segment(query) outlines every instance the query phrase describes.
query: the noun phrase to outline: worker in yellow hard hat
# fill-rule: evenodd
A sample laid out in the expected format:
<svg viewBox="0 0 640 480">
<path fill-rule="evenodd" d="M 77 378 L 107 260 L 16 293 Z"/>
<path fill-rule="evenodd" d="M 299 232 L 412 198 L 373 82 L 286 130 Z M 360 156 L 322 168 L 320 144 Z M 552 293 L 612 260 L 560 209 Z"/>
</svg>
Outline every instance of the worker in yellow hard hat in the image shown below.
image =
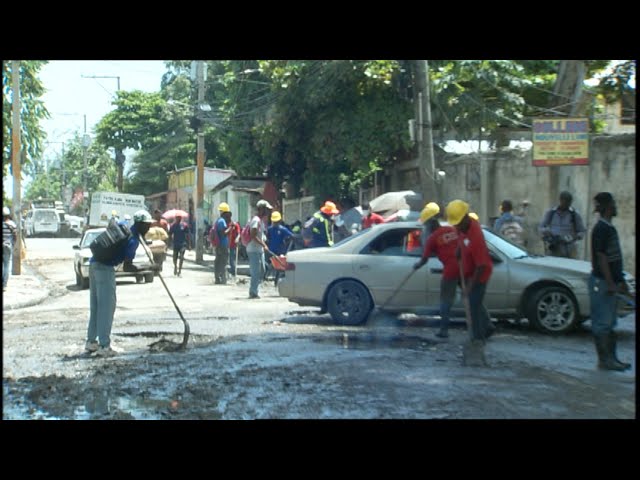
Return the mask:
<svg viewBox="0 0 640 480">
<path fill-rule="evenodd" d="M 482 304 L 488 282 L 493 271 L 493 263 L 479 222 L 472 220 L 469 214 L 469 204 L 461 200 L 454 200 L 447 205 L 446 210 L 449 223 L 456 227 L 463 242 L 459 242 L 460 250 L 460 260 L 462 264 L 466 289 L 469 301 L 472 324 L 472 340 L 482 345 L 485 339 L 493 333 L 494 328 L 491 322 L 487 311 Z"/>
<path fill-rule="evenodd" d="M 229 205 L 223 201 L 218 207 L 218 211 L 220 212 L 220 216 L 211 230 L 211 237 L 212 245 L 215 246 L 215 260 L 214 264 L 215 276 L 215 284 L 227 284 L 227 264 L 229 261 L 229 235 L 234 226 L 231 219 L 232 215 Z"/>
<path fill-rule="evenodd" d="M 416 270 L 428 262 L 434 252 L 444 267 L 440 284 L 440 314 L 441 320 L 440 329 L 435 335 L 441 338 L 447 338 L 451 306 L 454 302 L 456 290 L 459 280 L 459 270 L 455 255 L 459 236 L 456 228 L 449 225 L 440 225 L 438 218 L 440 214 L 440 208 L 435 202 L 426 204 L 421 213 L 420 219 L 425 225 L 425 232 L 429 232 L 425 242 L 421 259 L 412 267 Z"/>
</svg>

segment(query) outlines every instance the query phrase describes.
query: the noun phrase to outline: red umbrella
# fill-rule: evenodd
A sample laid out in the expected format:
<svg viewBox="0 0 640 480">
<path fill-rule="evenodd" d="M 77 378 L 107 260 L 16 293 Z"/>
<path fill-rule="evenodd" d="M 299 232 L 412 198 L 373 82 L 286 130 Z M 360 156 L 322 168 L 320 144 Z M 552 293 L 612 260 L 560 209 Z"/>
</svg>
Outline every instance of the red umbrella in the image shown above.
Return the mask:
<svg viewBox="0 0 640 480">
<path fill-rule="evenodd" d="M 188 213 L 182 210 L 178 209 L 172 209 L 167 211 L 162 214 L 162 217 L 166 219 L 172 219 L 178 216 L 183 217 L 181 218 L 185 219 L 189 217 Z"/>
</svg>

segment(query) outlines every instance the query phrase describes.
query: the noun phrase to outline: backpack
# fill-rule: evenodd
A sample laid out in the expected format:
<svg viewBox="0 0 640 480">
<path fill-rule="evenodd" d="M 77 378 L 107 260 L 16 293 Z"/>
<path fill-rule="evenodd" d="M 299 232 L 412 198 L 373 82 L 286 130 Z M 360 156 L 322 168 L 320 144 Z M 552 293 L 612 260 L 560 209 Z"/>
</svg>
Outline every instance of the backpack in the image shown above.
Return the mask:
<svg viewBox="0 0 640 480">
<path fill-rule="evenodd" d="M 211 227 L 209 233 L 209 239 L 211 246 L 216 247 L 220 245 L 220 239 L 219 235 L 217 231 L 217 220 Z"/>
<path fill-rule="evenodd" d="M 520 223 L 515 220 L 504 222 L 502 225 L 498 234 L 503 237 L 518 245 L 524 245 L 524 241 L 523 236 L 524 230 Z"/>
<path fill-rule="evenodd" d="M 130 230 L 126 225 L 110 221 L 105 231 L 96 237 L 89 246 L 95 259 L 100 262 L 109 262 L 121 251 L 133 235 Z"/>
<path fill-rule="evenodd" d="M 251 241 L 251 220 L 249 220 L 245 226 L 243 228 L 240 234 L 240 238 L 242 245 L 246 247 Z"/>
</svg>

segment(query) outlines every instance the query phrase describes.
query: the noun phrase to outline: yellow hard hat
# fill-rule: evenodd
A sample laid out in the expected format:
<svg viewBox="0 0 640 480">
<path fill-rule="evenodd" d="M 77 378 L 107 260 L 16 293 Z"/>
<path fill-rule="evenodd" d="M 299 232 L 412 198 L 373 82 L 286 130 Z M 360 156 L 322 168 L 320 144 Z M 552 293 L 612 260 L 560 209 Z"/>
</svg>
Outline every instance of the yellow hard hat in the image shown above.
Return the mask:
<svg viewBox="0 0 640 480">
<path fill-rule="evenodd" d="M 469 204 L 461 200 L 453 200 L 448 204 L 446 208 L 447 220 L 450 225 L 458 225 L 469 211 Z"/>
<path fill-rule="evenodd" d="M 479 221 L 479 219 L 478 215 L 474 212 L 470 212 L 469 214 L 469 218 L 470 217 L 475 220 L 478 221 Z"/>
<path fill-rule="evenodd" d="M 421 212 L 420 217 L 420 222 L 423 223 L 436 215 L 440 213 L 440 208 L 438 204 L 434 202 L 429 202 L 431 203 L 427 203 Z"/>
<path fill-rule="evenodd" d="M 340 213 L 335 204 L 336 203 L 334 203 L 330 201 L 326 201 L 325 204 L 319 209 L 324 213 L 330 215 L 336 214 Z"/>
<path fill-rule="evenodd" d="M 271 221 L 274 222 L 278 222 L 282 220 L 282 217 L 280 213 L 281 212 L 275 211 L 271 214 Z"/>
<path fill-rule="evenodd" d="M 229 212 L 231 211 L 229 205 L 225 202 L 223 202 L 219 205 L 218 210 L 221 212 Z"/>
</svg>

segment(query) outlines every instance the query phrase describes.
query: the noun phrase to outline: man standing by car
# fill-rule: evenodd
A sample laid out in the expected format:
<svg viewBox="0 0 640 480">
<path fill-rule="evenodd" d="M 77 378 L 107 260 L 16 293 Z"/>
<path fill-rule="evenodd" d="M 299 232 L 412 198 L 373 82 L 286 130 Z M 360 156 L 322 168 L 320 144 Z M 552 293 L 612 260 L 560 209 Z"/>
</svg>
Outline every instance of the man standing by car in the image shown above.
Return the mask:
<svg viewBox="0 0 640 480">
<path fill-rule="evenodd" d="M 469 205 L 461 200 L 454 200 L 447 205 L 446 209 L 447 219 L 450 224 L 456 227 L 460 234 L 458 243 L 463 269 L 465 284 L 470 306 L 470 314 L 472 322 L 472 339 L 483 343 L 485 339 L 493 333 L 490 319 L 483 305 L 483 301 L 487 285 L 493 270 L 493 266 L 480 224 L 469 217 Z"/>
<path fill-rule="evenodd" d="M 151 215 L 145 210 L 138 210 L 133 217 L 134 225 L 130 228 L 132 235 L 124 245 L 109 261 L 99 262 L 93 256 L 90 260 L 89 284 L 90 288 L 90 313 L 85 350 L 89 353 L 93 353 L 97 356 L 113 356 L 117 352 L 111 347 L 110 336 L 116 305 L 116 292 L 115 267 L 124 262 L 124 271 L 136 271 L 137 267 L 132 263 L 139 245 L 139 236 L 143 237 L 148 231 L 152 221 Z"/>
<path fill-rule="evenodd" d="M 592 331 L 598 356 L 598 369 L 621 371 L 632 367 L 629 363 L 621 362 L 617 357 L 616 350 L 617 336 L 614 329 L 617 323 L 617 301 L 616 294 L 628 294 L 627 286 L 623 276 L 623 264 L 622 253 L 616 228 L 612 224 L 612 218 L 618 214 L 615 200 L 610 192 L 600 192 L 594 197 L 595 211 L 601 215 L 592 231 L 591 238 L 592 251 L 591 255 L 592 271 L 589 280 L 589 290 L 591 314 Z"/>
<path fill-rule="evenodd" d="M 373 225 L 380 224 L 384 223 L 384 218 L 378 214 L 371 211 L 369 202 L 364 202 L 361 207 L 362 209 L 362 230 L 372 227 Z"/>
<path fill-rule="evenodd" d="M 436 336 L 447 339 L 451 307 L 454 301 L 456 290 L 460 275 L 455 253 L 458 245 L 458 234 L 456 228 L 452 226 L 441 226 L 438 220 L 440 209 L 436 203 L 432 202 L 426 205 L 420 214 L 420 221 L 425 224 L 424 232 L 429 232 L 421 259 L 413 266 L 414 270 L 421 268 L 429 259 L 434 252 L 443 265 L 443 271 L 440 286 L 440 312 L 441 320 L 440 329 Z"/>
<path fill-rule="evenodd" d="M 314 213 L 312 217 L 305 223 L 303 231 L 303 238 L 305 238 L 305 244 L 307 248 L 312 248 L 332 246 L 334 244 L 333 237 L 333 220 L 334 216 L 340 213 L 334 202 L 326 201 L 319 211 Z"/>
<path fill-rule="evenodd" d="M 572 197 L 571 193 L 567 191 L 560 192 L 559 205 L 551 209 L 546 212 L 539 227 L 539 231 L 545 243 L 545 251 L 547 255 L 577 259 L 577 241 L 583 239 L 586 232 L 582 218 L 572 207 Z"/>
<path fill-rule="evenodd" d="M 246 247 L 247 254 L 249 258 L 251 281 L 250 279 L 249 299 L 260 299 L 258 289 L 264 273 L 264 253 L 268 248 L 266 241 L 266 232 L 265 221 L 273 207 L 268 201 L 263 199 L 258 201 L 256 205 L 257 211 L 256 215 L 250 220 L 250 240 Z"/>
<path fill-rule="evenodd" d="M 182 216 L 176 216 L 173 224 L 169 230 L 169 238 L 172 243 L 174 271 L 174 276 L 180 276 L 185 254 L 185 249 L 191 250 L 191 236 L 189 226 L 184 222 L 182 222 Z"/>
</svg>

